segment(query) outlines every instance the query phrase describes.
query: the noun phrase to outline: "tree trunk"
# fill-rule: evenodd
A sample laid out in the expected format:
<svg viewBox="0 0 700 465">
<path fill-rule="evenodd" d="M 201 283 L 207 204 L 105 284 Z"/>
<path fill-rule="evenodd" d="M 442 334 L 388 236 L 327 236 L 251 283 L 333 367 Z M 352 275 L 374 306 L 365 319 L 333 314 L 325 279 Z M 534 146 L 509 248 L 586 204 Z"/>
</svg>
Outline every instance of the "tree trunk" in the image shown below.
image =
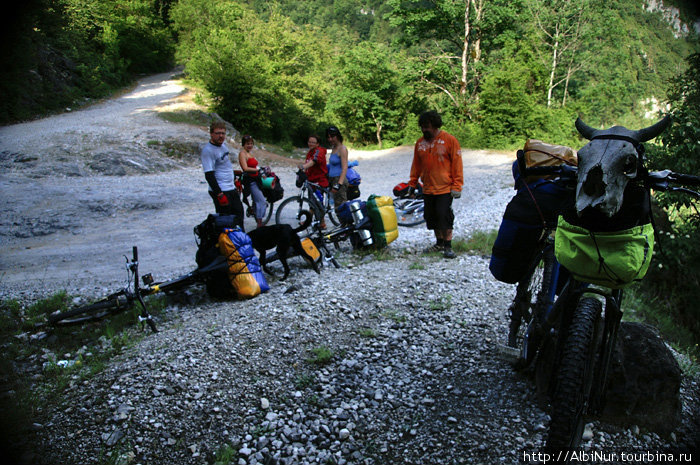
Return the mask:
<svg viewBox="0 0 700 465">
<path fill-rule="evenodd" d="M 470 27 L 469 16 L 471 0 L 466 0 L 465 3 L 464 30 L 463 47 L 461 61 L 461 71 L 460 94 L 466 94 L 467 86 L 468 57 Z"/>
<path fill-rule="evenodd" d="M 382 126 L 383 126 L 381 122 L 377 120 L 373 113 L 372 116 L 375 122 L 376 130 L 376 136 L 378 144 L 378 148 L 382 150 L 382 140 L 381 136 Z"/>
<path fill-rule="evenodd" d="M 557 36 L 555 36 L 555 41 L 552 48 L 552 58 L 550 75 L 547 96 L 547 107 L 550 108 L 554 86 L 554 81 L 557 67 L 558 63 L 558 50 L 559 44 Z"/>
</svg>

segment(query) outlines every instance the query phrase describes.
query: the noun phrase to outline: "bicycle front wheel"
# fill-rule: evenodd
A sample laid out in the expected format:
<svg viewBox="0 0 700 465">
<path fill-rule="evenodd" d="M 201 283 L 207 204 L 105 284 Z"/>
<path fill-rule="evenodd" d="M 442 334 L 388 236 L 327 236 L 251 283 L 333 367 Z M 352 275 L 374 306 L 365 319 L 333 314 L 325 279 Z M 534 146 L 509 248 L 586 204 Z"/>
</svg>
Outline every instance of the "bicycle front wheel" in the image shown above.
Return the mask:
<svg viewBox="0 0 700 465">
<path fill-rule="evenodd" d="M 78 307 L 62 312 L 50 314 L 47 318 L 49 323 L 56 326 L 61 326 L 74 325 L 102 319 L 110 315 L 116 314 L 133 308 L 135 300 L 123 294 L 111 296 L 91 304 Z"/>
<path fill-rule="evenodd" d="M 301 234 L 307 233 L 310 228 L 310 224 L 305 229 L 303 224 L 306 219 L 304 212 L 311 212 L 317 220 L 320 215 L 315 206 L 308 199 L 297 196 L 293 196 L 282 201 L 276 210 L 275 220 L 277 224 L 289 224 L 295 229 L 300 227 L 304 228 L 297 232 Z"/>
<path fill-rule="evenodd" d="M 551 421 L 545 448 L 550 451 L 568 450 L 579 446 L 584 428 L 584 421 L 589 400 L 602 330 L 601 302 L 594 298 L 586 297 L 580 299 L 567 330 L 563 333 L 558 369 L 555 380 L 556 383 L 551 404 Z"/>
<path fill-rule="evenodd" d="M 415 226 L 425 222 L 424 213 L 424 205 L 422 201 L 417 201 L 413 199 L 394 199 L 394 207 L 396 211 L 398 225 L 409 227 Z"/>
</svg>

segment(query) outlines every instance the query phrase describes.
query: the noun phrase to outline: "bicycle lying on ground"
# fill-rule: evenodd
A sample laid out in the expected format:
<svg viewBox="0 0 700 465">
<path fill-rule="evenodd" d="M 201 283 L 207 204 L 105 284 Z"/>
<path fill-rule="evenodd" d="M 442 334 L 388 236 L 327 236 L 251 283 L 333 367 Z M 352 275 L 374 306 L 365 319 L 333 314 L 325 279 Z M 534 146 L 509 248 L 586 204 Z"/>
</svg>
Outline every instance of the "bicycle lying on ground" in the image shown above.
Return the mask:
<svg viewBox="0 0 700 465">
<path fill-rule="evenodd" d="M 49 324 L 57 326 L 75 325 L 98 320 L 130 310 L 138 303 L 140 310 L 138 319 L 142 326 L 145 322 L 153 332 L 157 332 L 156 326 L 144 300 L 144 297 L 161 292 L 167 293 L 179 290 L 185 287 L 198 282 L 204 282 L 209 273 L 227 268 L 226 259 L 222 256 L 204 268 L 200 268 L 174 279 L 163 282 L 154 282 L 152 275 L 148 274 L 142 276 L 143 288 L 139 283 L 139 271 L 138 250 L 134 245 L 131 259 L 126 257 L 127 281 L 123 289 L 119 290 L 96 302 L 48 315 Z"/>
<path fill-rule="evenodd" d="M 423 216 L 423 212 L 425 209 L 423 202 L 423 193 L 419 193 L 412 196 L 398 197 L 394 198 L 394 208 L 396 211 L 396 219 L 400 226 L 417 226 L 420 224 L 425 223 L 425 216 Z"/>
<path fill-rule="evenodd" d="M 373 243 L 372 232 L 367 228 L 371 226 L 370 217 L 365 215 L 359 201 L 348 202 L 350 215 L 342 224 L 330 230 L 323 229 L 319 220 L 309 210 L 301 210 L 299 214 L 299 226 L 308 232 L 300 237 L 302 241 L 311 240 L 320 253 L 323 264 L 329 262 L 336 268 L 341 268 L 331 249 L 336 250 L 340 249 L 340 243 L 349 240 L 354 249 L 365 247 Z M 268 263 L 277 259 L 276 251 L 268 257 Z M 290 249 L 290 256 L 294 252 Z"/>
<path fill-rule="evenodd" d="M 551 420 L 544 447 L 548 451 L 562 451 L 579 447 L 587 415 L 599 414 L 604 406 L 607 376 L 622 316 L 621 305 L 624 287 L 628 284 L 615 269 L 605 253 L 603 241 L 606 233 L 593 232 L 591 227 L 582 228 L 572 227 L 560 215 L 554 239 L 555 228 L 551 226 L 545 228 L 524 278 L 517 285 L 515 298 L 510 308 L 511 316 L 508 343 L 515 358 L 514 365 L 517 370 L 534 369 L 538 381 L 549 398 Z M 678 191 L 700 198 L 700 193 L 681 186 L 700 186 L 700 177 L 664 171 L 648 172 L 643 165 L 643 142 L 657 136 L 665 129 L 669 121 L 663 120 L 652 127 L 637 131 L 617 127 L 606 130 L 593 130 L 577 120 L 577 129 L 591 142 L 579 151 L 579 169 L 564 166 L 529 168 L 520 163 L 520 172 L 526 175 L 556 175 L 564 183 L 577 180 L 576 208 L 586 213 L 585 205 L 591 204 L 606 191 L 595 184 L 603 181 L 605 175 L 624 176 L 633 188 L 621 190 L 627 195 L 651 190 Z M 568 260 L 566 250 L 570 234 L 580 232 L 579 252 L 587 240 L 592 239 L 596 251 L 588 261 L 605 275 L 599 279 L 585 269 L 587 264 L 567 261 L 561 266 L 556 257 Z M 620 173 L 603 173 L 605 153 L 623 157 Z M 594 224 L 603 227 L 624 212 L 626 199 L 620 197 L 621 208 L 616 215 L 596 215 Z M 632 228 L 640 232 L 636 240 L 653 240 L 653 230 L 649 234 L 650 223 Z M 644 260 L 650 260 L 651 248 L 645 251 Z M 637 275 L 640 280 L 647 271 L 641 268 Z M 608 150 L 617 142 L 622 150 Z M 618 242 L 615 249 L 624 249 Z M 608 234 L 617 233 L 613 227 Z"/>
<path fill-rule="evenodd" d="M 320 225 L 323 223 L 325 217 L 328 217 L 333 225 L 337 226 L 340 224 L 333 204 L 330 189 L 312 182 L 307 179 L 303 170 L 297 171 L 297 186 L 301 189 L 299 195 L 293 196 L 286 199 L 281 202 L 276 212 L 275 218 L 276 224 L 289 224 L 295 228 L 303 223 L 303 212 L 311 212 L 316 222 Z M 318 198 L 317 192 L 322 193 L 322 200 Z"/>
</svg>

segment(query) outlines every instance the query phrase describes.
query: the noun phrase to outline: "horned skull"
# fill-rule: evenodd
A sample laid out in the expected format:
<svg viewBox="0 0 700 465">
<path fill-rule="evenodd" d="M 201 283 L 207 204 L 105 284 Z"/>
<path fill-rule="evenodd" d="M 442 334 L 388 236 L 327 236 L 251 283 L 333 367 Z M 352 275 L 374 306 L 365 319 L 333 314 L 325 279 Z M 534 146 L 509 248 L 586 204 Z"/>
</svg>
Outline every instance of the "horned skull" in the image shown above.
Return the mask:
<svg viewBox="0 0 700 465">
<path fill-rule="evenodd" d="M 630 130 L 621 126 L 598 130 L 586 125 L 579 117 L 574 124 L 580 134 L 591 141 L 578 151 L 578 177 L 576 195 L 576 210 L 579 215 L 588 207 L 594 208 L 610 217 L 616 214 L 622 205 L 623 193 L 629 181 L 636 178 L 641 165 L 638 147 L 641 143 L 654 138 L 666 129 L 670 122 L 670 117 L 666 116 L 654 125 L 640 130 Z"/>
</svg>

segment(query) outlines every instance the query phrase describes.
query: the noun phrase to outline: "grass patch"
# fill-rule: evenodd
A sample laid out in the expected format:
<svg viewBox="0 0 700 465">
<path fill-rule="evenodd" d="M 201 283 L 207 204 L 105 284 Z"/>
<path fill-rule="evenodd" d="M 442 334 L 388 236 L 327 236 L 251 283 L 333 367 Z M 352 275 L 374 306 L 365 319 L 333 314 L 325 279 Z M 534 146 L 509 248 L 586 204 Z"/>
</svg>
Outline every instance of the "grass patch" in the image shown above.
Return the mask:
<svg viewBox="0 0 700 465">
<path fill-rule="evenodd" d="M 402 323 L 407 321 L 407 317 L 404 315 L 395 310 L 385 310 L 385 311 L 381 313 L 381 315 L 392 320 L 396 322 Z"/>
<path fill-rule="evenodd" d="M 0 345 L 3 355 L 0 359 L 0 382 L 6 395 L 0 398 L 0 409 L 4 418 L 0 425 L 0 432 L 9 444 L 32 443 L 17 438 L 31 438 L 34 433 L 31 427 L 41 412 L 62 404 L 64 391 L 103 371 L 109 360 L 137 342 L 149 332 L 140 330 L 136 324 L 138 309 L 121 313 L 103 321 L 68 327 L 56 327 L 46 326 L 46 317 L 53 312 L 67 310 L 72 299 L 64 292 L 59 292 L 49 297 L 24 306 L 16 300 L 0 300 Z M 159 312 L 168 304 L 165 297 L 148 299 L 149 311 L 153 313 Z"/>
<path fill-rule="evenodd" d="M 307 388 L 311 386 L 315 383 L 315 378 L 313 374 L 307 373 L 302 373 L 297 375 L 294 383 L 296 388 L 300 390 Z"/>
<path fill-rule="evenodd" d="M 361 328 L 358 332 L 358 333 L 361 337 L 368 338 L 373 338 L 378 337 L 376 333 L 373 329 L 369 328 Z"/>
<path fill-rule="evenodd" d="M 211 115 L 200 110 L 184 110 L 180 111 L 169 111 L 159 112 L 158 115 L 163 120 L 174 123 L 181 123 L 198 126 L 209 126 L 212 119 Z"/>
<path fill-rule="evenodd" d="M 391 260 L 395 258 L 390 249 L 386 248 L 378 249 L 371 247 L 365 248 L 359 248 L 354 250 L 353 253 L 361 257 L 373 256 L 375 260 L 380 261 L 386 261 Z"/>
<path fill-rule="evenodd" d="M 678 323 L 668 311 L 658 296 L 650 296 L 642 290 L 643 283 L 638 283 L 625 290 L 623 302 L 623 321 L 646 323 L 658 329 L 664 338 L 681 356 L 677 359 L 681 368 L 687 375 L 696 376 L 700 375 L 700 350 L 696 336 L 692 331 Z"/>
<path fill-rule="evenodd" d="M 229 443 L 225 443 L 219 447 L 216 451 L 214 455 L 214 465 L 227 465 L 233 462 L 237 458 L 238 454 L 237 450 Z"/>
<path fill-rule="evenodd" d="M 425 265 L 423 263 L 419 262 L 412 262 L 409 266 L 409 270 L 423 270 L 425 269 Z"/>
<path fill-rule="evenodd" d="M 452 246 L 454 251 L 460 253 L 459 252 L 485 256 L 490 256 L 492 248 L 496 238 L 498 231 L 494 229 L 490 231 L 476 231 L 466 240 L 462 239 L 452 240 Z"/>
<path fill-rule="evenodd" d="M 436 300 L 431 300 L 429 303 L 429 309 L 433 311 L 441 311 L 450 310 L 452 303 L 452 295 L 445 295 Z"/>
<path fill-rule="evenodd" d="M 313 356 L 307 359 L 308 363 L 316 365 L 325 365 L 330 363 L 334 357 L 334 352 L 326 346 L 322 346 L 315 348 L 311 349 L 310 351 Z"/>
<path fill-rule="evenodd" d="M 184 142 L 173 139 L 169 139 L 165 141 L 149 140 L 146 145 L 159 151 L 166 157 L 177 160 L 198 160 L 199 158 L 200 148 L 198 143 L 192 142 Z"/>
</svg>

